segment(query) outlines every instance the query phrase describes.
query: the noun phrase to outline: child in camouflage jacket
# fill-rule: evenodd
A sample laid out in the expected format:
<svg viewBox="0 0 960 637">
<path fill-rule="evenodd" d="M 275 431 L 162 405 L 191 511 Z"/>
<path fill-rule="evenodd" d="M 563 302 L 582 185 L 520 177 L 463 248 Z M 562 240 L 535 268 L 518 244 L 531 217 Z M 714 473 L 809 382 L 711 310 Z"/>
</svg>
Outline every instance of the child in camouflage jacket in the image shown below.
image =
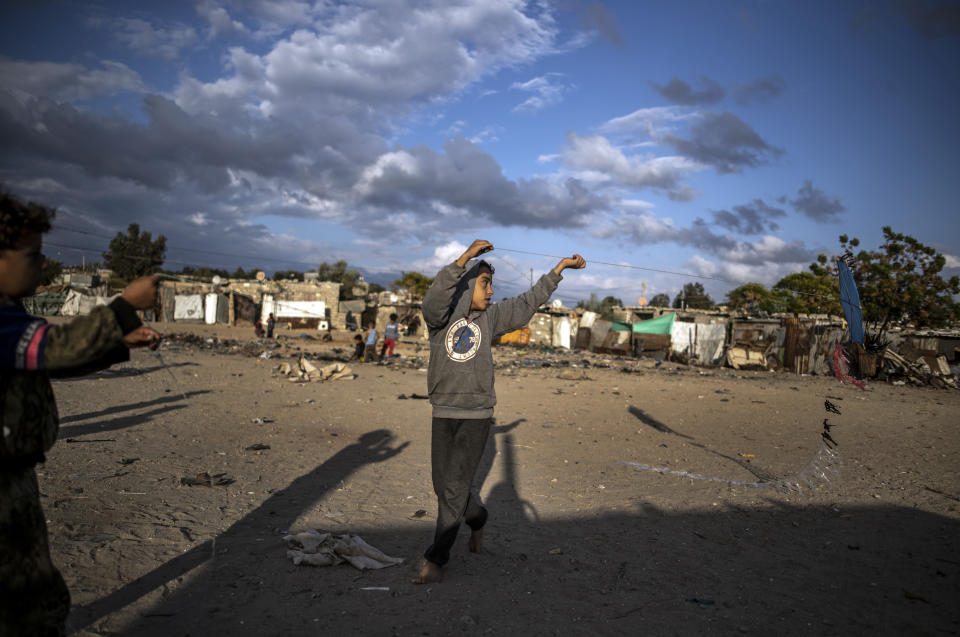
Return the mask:
<svg viewBox="0 0 960 637">
<path fill-rule="evenodd" d="M 42 234 L 49 230 L 54 211 L 0 192 L 0 601 L 0 636 L 63 635 L 71 601 L 64 580 L 51 561 L 44 513 L 41 507 L 35 465 L 45 461 L 44 454 L 56 440 L 59 423 L 50 377 L 86 374 L 129 359 L 129 348 L 158 344 L 160 336 L 152 328 L 142 326 L 135 310 L 152 307 L 156 296 L 157 277 L 143 277 L 132 282 L 110 305 L 97 307 L 92 313 L 57 327 L 27 313 L 21 300 L 34 294 L 43 272 Z"/>
</svg>

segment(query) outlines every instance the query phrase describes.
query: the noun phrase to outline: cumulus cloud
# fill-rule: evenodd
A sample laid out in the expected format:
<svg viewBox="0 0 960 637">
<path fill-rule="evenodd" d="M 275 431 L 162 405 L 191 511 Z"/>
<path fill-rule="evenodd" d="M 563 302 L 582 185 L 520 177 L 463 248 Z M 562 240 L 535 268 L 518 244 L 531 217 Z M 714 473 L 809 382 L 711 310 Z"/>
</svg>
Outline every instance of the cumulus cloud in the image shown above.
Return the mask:
<svg viewBox="0 0 960 637">
<path fill-rule="evenodd" d="M 44 95 L 58 101 L 70 102 L 127 92 L 141 93 L 146 90 L 139 74 L 122 63 L 106 60 L 100 61 L 100 68 L 88 68 L 79 64 L 23 61 L 0 57 L 0 87 L 30 95 Z"/>
<path fill-rule="evenodd" d="M 567 137 L 567 144 L 560 156 L 563 162 L 568 167 L 594 174 L 596 179 L 609 181 L 616 185 L 621 185 L 633 188 L 649 188 L 671 193 L 682 193 L 681 180 L 691 173 L 702 168 L 700 164 L 678 156 L 648 156 L 628 155 L 611 143 L 609 139 L 599 135 L 581 136 L 571 132 Z"/>
<path fill-rule="evenodd" d="M 726 90 L 719 84 L 706 76 L 698 76 L 695 87 L 687 82 L 675 77 L 665 85 L 660 85 L 650 81 L 651 86 L 664 98 L 676 104 L 689 106 L 696 105 L 716 104 L 726 96 Z"/>
<path fill-rule="evenodd" d="M 554 106 L 560 103 L 571 87 L 558 81 L 561 75 L 554 73 L 533 78 L 525 82 L 513 83 L 511 89 L 527 92 L 535 94 L 513 108 L 513 112 L 531 114 L 550 106 Z"/>
<path fill-rule="evenodd" d="M 783 78 L 778 75 L 771 75 L 771 76 L 756 79 L 751 82 L 734 87 L 732 91 L 735 101 L 742 106 L 757 103 L 761 103 L 769 101 L 777 97 L 785 90 L 786 84 Z"/>
<path fill-rule="evenodd" d="M 836 221 L 847 208 L 837 197 L 828 195 L 818 188 L 814 187 L 811 180 L 806 180 L 802 187 L 798 189 L 797 197 L 788 201 L 794 208 L 805 216 L 815 221 L 822 222 Z"/>
<path fill-rule="evenodd" d="M 788 242 L 773 236 L 765 235 L 756 241 L 749 242 L 713 232 L 705 220 L 698 218 L 686 226 L 677 225 L 671 218 L 661 218 L 648 211 L 635 211 L 628 214 L 610 214 L 597 217 L 592 227 L 592 234 L 599 238 L 607 239 L 614 238 L 637 245 L 671 243 L 694 248 L 729 262 L 752 266 L 760 266 L 779 263 L 810 263 L 815 255 L 799 241 Z"/>
<path fill-rule="evenodd" d="M 745 168 L 768 164 L 783 154 L 783 150 L 770 145 L 751 127 L 738 117 L 728 112 L 714 113 L 702 113 L 699 121 L 691 127 L 689 138 L 683 138 L 669 134 L 663 136 L 663 142 L 671 146 L 680 154 L 694 160 L 711 166 L 721 173 L 740 173 Z"/>
<path fill-rule="evenodd" d="M 250 30 L 240 21 L 233 19 L 225 8 L 221 6 L 214 0 L 202 0 L 196 7 L 197 13 L 205 19 L 209 25 L 209 35 L 214 38 L 219 37 L 243 36 L 250 34 Z"/>
<path fill-rule="evenodd" d="M 772 219 L 785 217 L 787 213 L 783 209 L 772 206 L 759 199 L 755 199 L 749 203 L 732 207 L 732 211 L 724 210 L 713 211 L 714 223 L 728 230 L 744 234 L 760 234 L 767 231 L 775 231 L 779 229 L 778 224 Z"/>
<path fill-rule="evenodd" d="M 616 16 L 601 2 L 594 1 L 578 7 L 578 17 L 580 21 L 580 27 L 586 30 L 596 32 L 609 42 L 618 47 L 622 47 L 624 43 Z"/>
</svg>

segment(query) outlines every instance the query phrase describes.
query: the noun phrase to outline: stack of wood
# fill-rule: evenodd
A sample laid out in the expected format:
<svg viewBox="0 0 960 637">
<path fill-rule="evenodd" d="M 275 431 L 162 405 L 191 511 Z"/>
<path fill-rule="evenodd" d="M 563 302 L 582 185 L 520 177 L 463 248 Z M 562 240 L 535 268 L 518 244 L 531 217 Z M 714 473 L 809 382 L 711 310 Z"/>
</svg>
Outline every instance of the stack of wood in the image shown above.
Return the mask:
<svg viewBox="0 0 960 637">
<path fill-rule="evenodd" d="M 911 381 L 941 387 L 959 388 L 953 375 L 945 356 L 932 354 L 920 356 L 916 361 L 912 363 L 892 350 L 888 349 L 884 351 L 883 358 L 889 369 L 896 375 L 902 376 Z"/>
</svg>

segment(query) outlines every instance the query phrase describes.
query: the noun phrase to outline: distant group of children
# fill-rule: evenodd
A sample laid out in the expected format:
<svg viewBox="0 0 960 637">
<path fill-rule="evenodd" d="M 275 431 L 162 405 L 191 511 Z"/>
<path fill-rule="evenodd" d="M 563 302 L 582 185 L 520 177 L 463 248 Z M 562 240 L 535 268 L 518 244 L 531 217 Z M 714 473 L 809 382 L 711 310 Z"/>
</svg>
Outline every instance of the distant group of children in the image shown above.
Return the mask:
<svg viewBox="0 0 960 637">
<path fill-rule="evenodd" d="M 266 329 L 265 331 L 263 323 L 259 318 L 255 323 L 255 334 L 257 338 L 273 338 L 273 335 L 276 321 L 273 313 L 270 313 L 266 322 Z"/>
<path fill-rule="evenodd" d="M 391 313 L 384 331 L 384 338 L 380 352 L 378 357 L 376 350 L 376 346 L 378 338 L 375 322 L 371 320 L 363 334 L 354 335 L 355 349 L 351 359 L 363 362 L 373 362 L 381 360 L 386 356 L 394 357 L 394 348 L 399 336 L 399 328 L 398 317 L 397 313 Z"/>
</svg>

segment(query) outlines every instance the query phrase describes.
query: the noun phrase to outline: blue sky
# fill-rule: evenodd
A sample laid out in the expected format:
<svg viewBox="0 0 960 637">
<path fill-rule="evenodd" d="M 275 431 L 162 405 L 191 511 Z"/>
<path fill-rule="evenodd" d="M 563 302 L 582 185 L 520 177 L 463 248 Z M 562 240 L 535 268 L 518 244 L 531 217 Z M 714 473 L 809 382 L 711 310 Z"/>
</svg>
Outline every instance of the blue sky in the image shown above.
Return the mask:
<svg viewBox="0 0 960 637">
<path fill-rule="evenodd" d="M 679 2 L 524 2 L 507 0 L 326 2 L 253 0 L 150 3 L 71 2 L 4 2 L 0 37 L 0 181 L 12 192 L 59 208 L 46 252 L 70 263 L 97 257 L 112 235 L 132 222 L 168 238 L 168 264 L 307 269 L 320 262 L 345 259 L 373 280 L 388 281 L 401 270 L 435 271 L 477 237 L 516 251 L 587 257 L 588 270 L 567 275 L 556 296 L 566 301 L 611 294 L 629 303 L 662 292 L 673 297 L 684 283 L 699 279 L 717 301 L 738 282 L 772 283 L 838 248 L 838 234 L 858 236 L 866 247 L 877 247 L 885 224 L 935 247 L 948 257 L 948 273 L 960 273 L 960 222 L 954 193 L 960 143 L 960 2 L 953 0 L 826 2 L 727 1 Z M 516 294 L 556 259 L 495 250 L 497 297 Z M 636 267 L 710 277 L 696 279 Z M 590 260 L 634 266 L 589 265 Z"/>
</svg>

